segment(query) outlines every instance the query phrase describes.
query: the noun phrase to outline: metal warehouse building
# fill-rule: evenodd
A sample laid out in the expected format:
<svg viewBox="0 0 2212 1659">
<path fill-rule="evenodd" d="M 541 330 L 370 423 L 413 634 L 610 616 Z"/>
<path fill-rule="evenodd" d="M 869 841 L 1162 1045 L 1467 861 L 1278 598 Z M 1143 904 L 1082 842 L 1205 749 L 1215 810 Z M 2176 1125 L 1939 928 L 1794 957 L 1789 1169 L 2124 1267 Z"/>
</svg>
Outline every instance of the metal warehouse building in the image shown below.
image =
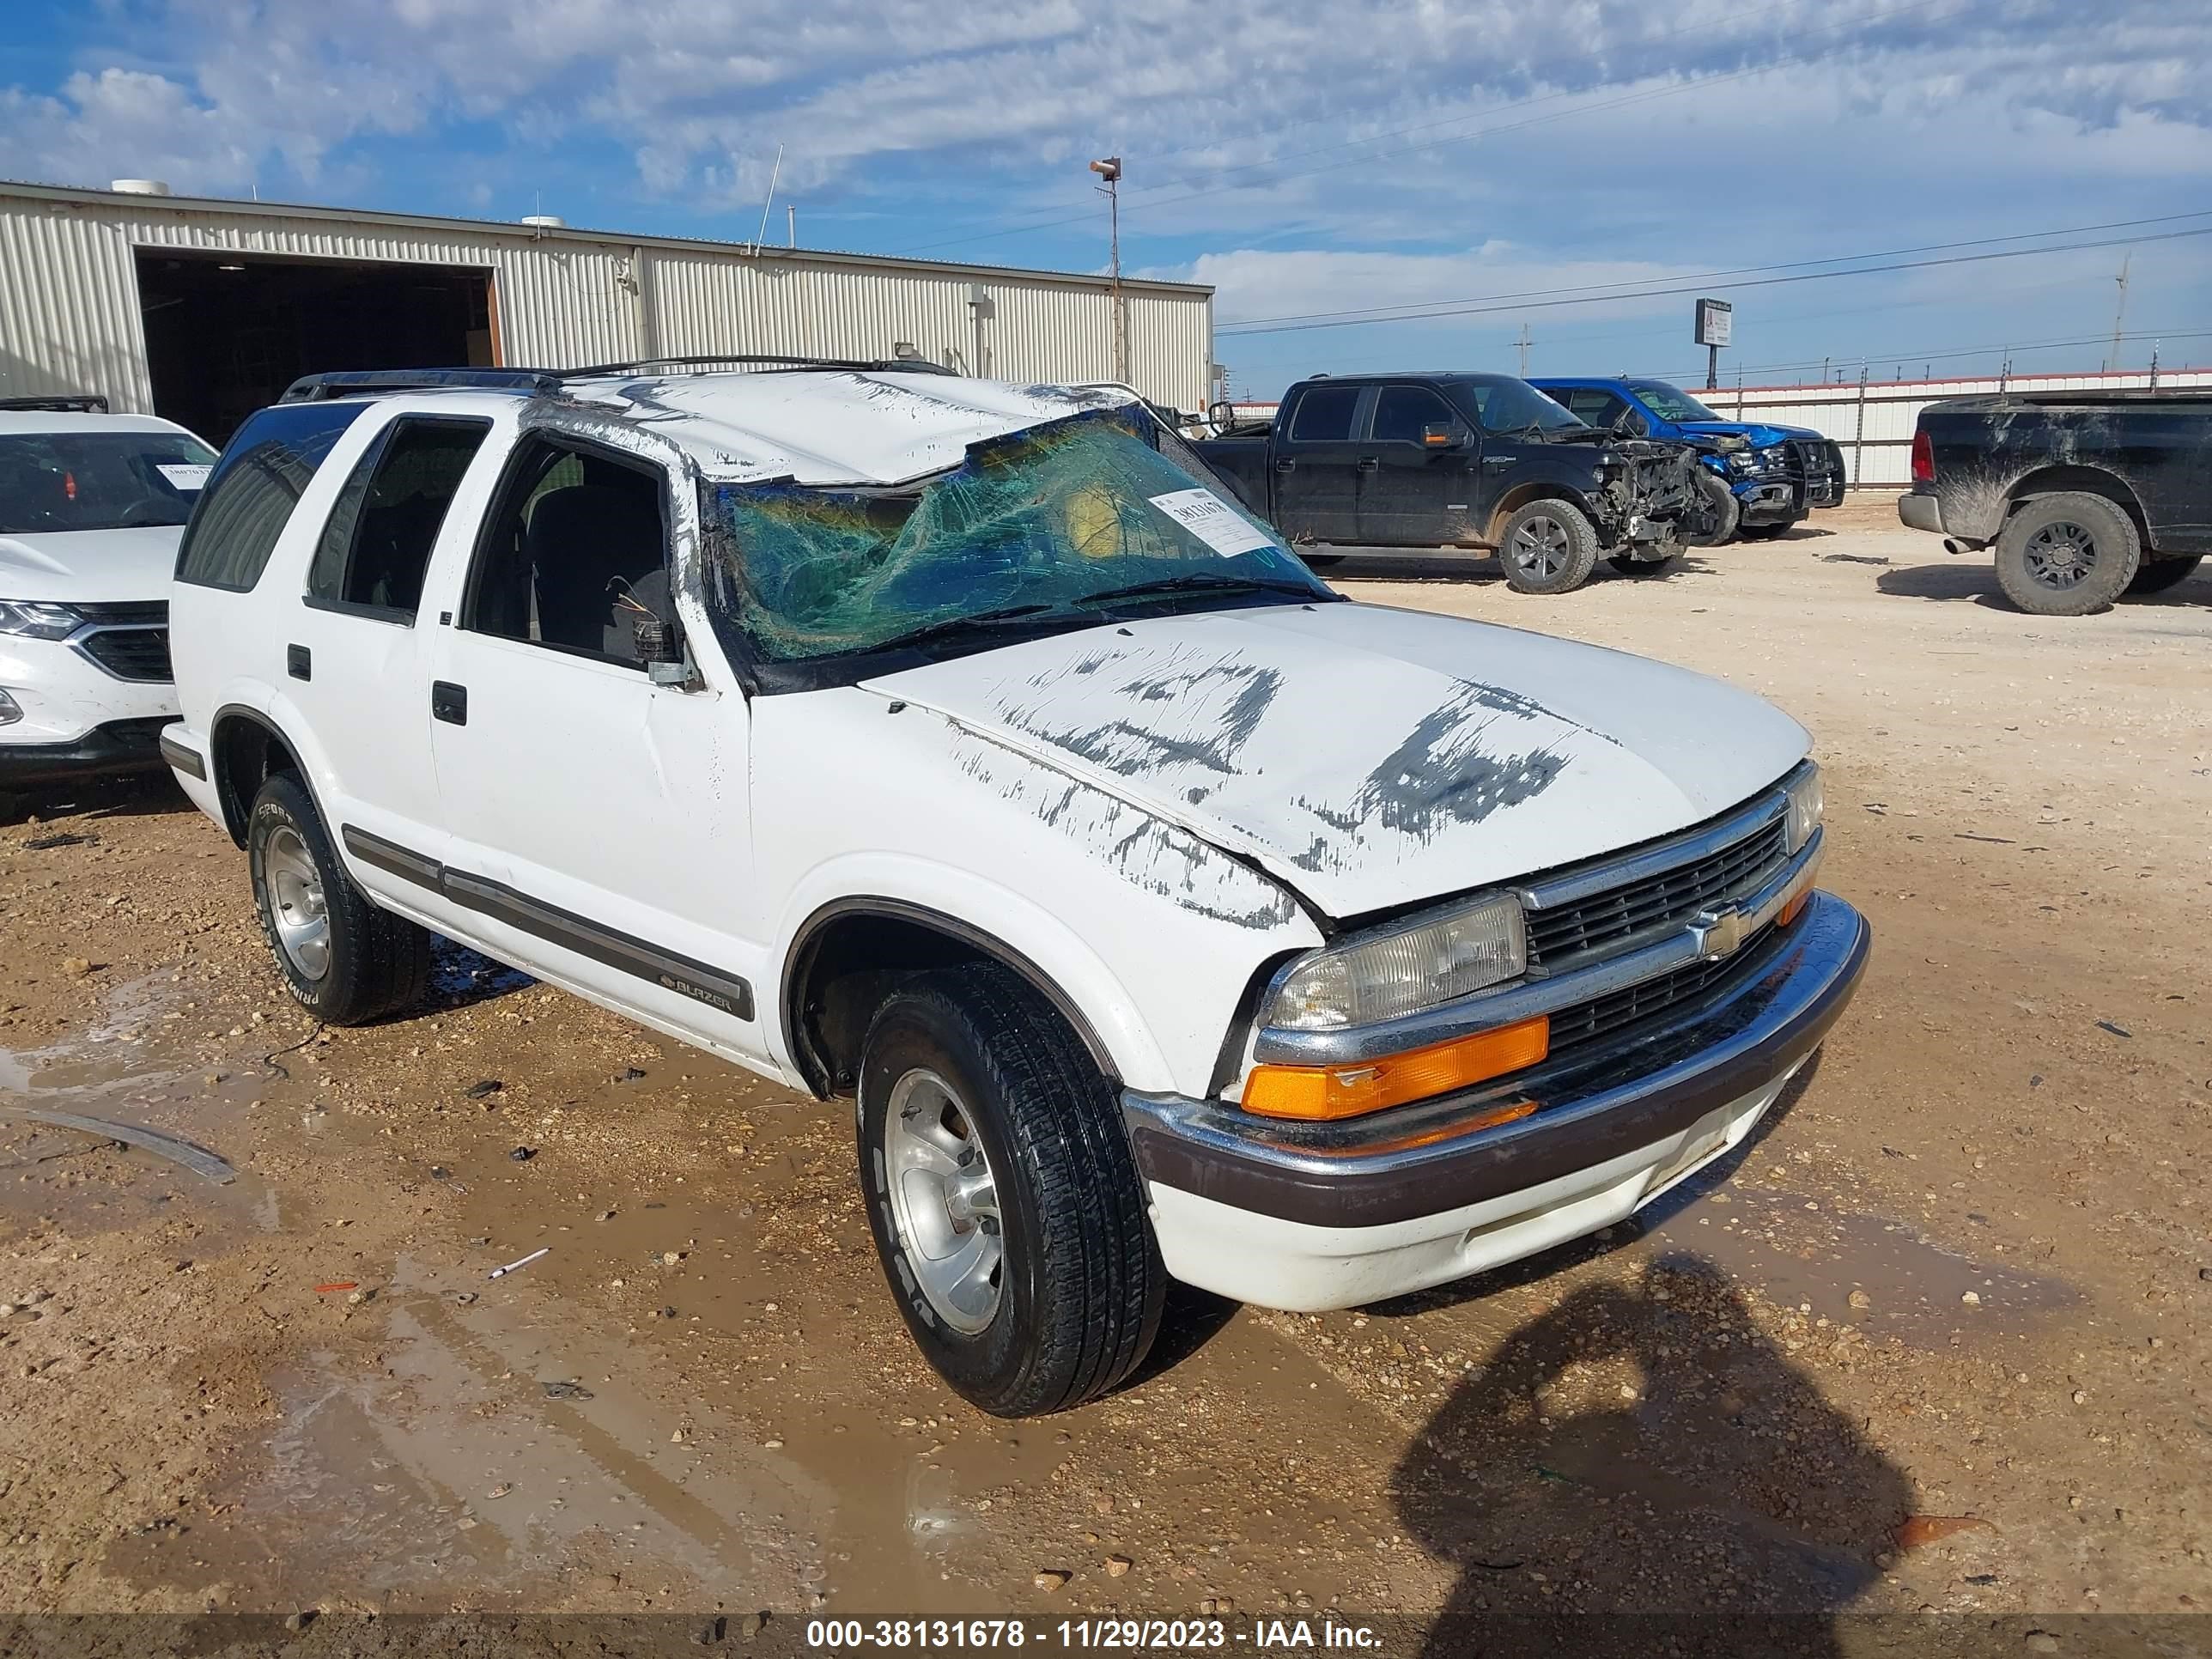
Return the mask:
<svg viewBox="0 0 2212 1659">
<path fill-rule="evenodd" d="M 916 355 L 962 371 L 1028 382 L 1115 380 L 1115 295 L 1105 277 L 573 229 L 552 219 L 507 223 L 170 196 L 157 185 L 102 191 L 0 182 L 0 397 L 97 392 L 118 411 L 157 412 L 218 441 L 300 374 L 330 368 L 511 365 L 555 368 L 661 357 L 750 352 L 873 359 Z M 1209 400 L 1212 289 L 1125 278 L 1121 289 L 1129 381 L 1154 401 L 1195 410 Z"/>
</svg>

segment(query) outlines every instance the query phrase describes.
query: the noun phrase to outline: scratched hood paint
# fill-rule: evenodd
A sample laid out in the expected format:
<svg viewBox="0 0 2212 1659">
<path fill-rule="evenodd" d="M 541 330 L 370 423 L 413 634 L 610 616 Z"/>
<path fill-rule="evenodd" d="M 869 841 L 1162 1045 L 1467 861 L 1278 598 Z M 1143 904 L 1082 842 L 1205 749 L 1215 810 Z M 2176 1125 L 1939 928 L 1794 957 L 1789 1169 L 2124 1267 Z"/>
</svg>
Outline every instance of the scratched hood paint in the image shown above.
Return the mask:
<svg viewBox="0 0 2212 1659">
<path fill-rule="evenodd" d="M 1715 680 L 1644 659 L 1465 619 L 1350 603 L 1245 609 L 1116 624 L 1030 641 L 880 678 L 867 689 L 938 713 L 1253 860 L 1329 915 L 1344 919 L 1523 876 L 1639 843 L 1710 818 L 1777 781 L 1808 751 L 1805 730 L 1765 702 Z"/>
</svg>

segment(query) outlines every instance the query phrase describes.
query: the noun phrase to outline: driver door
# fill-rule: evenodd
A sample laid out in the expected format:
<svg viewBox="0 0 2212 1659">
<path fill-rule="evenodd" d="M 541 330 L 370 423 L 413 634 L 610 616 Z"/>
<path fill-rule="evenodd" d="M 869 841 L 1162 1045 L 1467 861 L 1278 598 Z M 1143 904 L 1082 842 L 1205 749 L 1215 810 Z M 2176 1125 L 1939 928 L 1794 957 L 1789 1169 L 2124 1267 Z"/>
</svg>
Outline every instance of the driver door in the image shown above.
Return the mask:
<svg viewBox="0 0 2212 1659">
<path fill-rule="evenodd" d="M 446 881 L 489 942 L 569 987 L 740 1055 L 766 1054 L 755 990 L 762 982 L 748 796 L 749 707 L 734 685 L 655 684 L 636 647 L 635 619 L 672 620 L 670 475 L 636 457 L 545 434 L 527 434 L 509 457 L 452 624 L 439 630 L 431 710 L 437 777 L 451 837 Z"/>
</svg>

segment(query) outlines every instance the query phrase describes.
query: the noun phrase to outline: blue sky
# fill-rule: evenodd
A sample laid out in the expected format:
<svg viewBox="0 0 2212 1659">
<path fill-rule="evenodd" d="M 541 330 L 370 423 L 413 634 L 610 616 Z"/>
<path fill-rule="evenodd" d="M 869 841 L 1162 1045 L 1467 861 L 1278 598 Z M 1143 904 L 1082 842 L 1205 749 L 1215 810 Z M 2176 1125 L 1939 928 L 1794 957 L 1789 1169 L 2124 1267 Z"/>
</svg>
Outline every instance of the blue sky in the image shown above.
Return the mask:
<svg viewBox="0 0 2212 1659">
<path fill-rule="evenodd" d="M 0 176 L 76 184 L 155 175 L 185 191 L 506 219 L 543 210 L 578 225 L 741 239 L 755 234 L 777 146 L 785 151 L 772 237 L 793 203 L 802 245 L 1065 269 L 1103 269 L 1106 216 L 1084 163 L 1109 152 L 1124 156 L 1123 258 L 1128 269 L 1216 284 L 1218 350 L 1237 391 L 1267 396 L 1303 372 L 1437 364 L 1513 368 L 1526 326 L 1532 372 L 1698 374 L 1689 295 L 1623 292 L 1687 286 L 1734 299 L 1738 335 L 1723 376 L 1784 382 L 1829 372 L 1963 372 L 2097 366 L 2110 355 L 2122 258 L 2130 264 L 2123 362 L 2212 362 L 2212 0 L 1120 0 L 1112 9 L 1054 0 L 962 8 L 927 0 L 15 0 L 0 13 Z M 1871 263 L 1911 263 L 2072 242 L 2112 245 L 1807 282 L 1808 262 L 1917 249 Z M 1458 303 L 1493 308 L 1406 321 L 1285 327 L 1269 320 Z"/>
</svg>

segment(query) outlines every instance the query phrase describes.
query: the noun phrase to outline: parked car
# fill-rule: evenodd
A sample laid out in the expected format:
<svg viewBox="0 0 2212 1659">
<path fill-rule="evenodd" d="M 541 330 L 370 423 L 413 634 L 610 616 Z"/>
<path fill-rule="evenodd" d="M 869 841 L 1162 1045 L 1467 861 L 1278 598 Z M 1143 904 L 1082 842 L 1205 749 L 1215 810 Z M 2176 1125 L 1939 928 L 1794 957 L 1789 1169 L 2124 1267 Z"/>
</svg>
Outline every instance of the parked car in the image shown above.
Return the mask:
<svg viewBox="0 0 2212 1659">
<path fill-rule="evenodd" d="M 1587 422 L 1602 429 L 1696 442 L 1702 451 L 1716 516 L 1705 544 L 1718 546 L 1740 535 L 1746 539 L 1776 538 L 1808 517 L 1812 508 L 1840 506 L 1845 494 L 1846 470 L 1840 446 L 1811 428 L 1723 418 L 1692 396 L 1663 381 L 1644 379 L 1543 377 L 1531 382 Z"/>
<path fill-rule="evenodd" d="M 2036 615 L 2079 616 L 2103 610 L 2122 595 L 2160 592 L 2187 579 L 2212 545 L 2212 396 L 2201 392 L 2051 392 L 1962 398 L 1929 404 L 1918 416 L 1911 451 L 1912 489 L 1898 501 L 1901 522 L 1942 536 L 1953 553 L 1994 547 L 1998 584 L 2014 605 Z"/>
<path fill-rule="evenodd" d="M 0 398 L 0 800 L 99 774 L 161 769 L 157 733 L 178 712 L 168 664 L 167 597 L 178 540 L 216 453 L 184 428 L 152 417 L 110 415 L 100 397 Z"/>
<path fill-rule="evenodd" d="M 1869 933 L 1851 906 L 1813 887 L 1822 848 L 1820 781 L 1800 726 L 1751 695 L 1663 665 L 1512 629 L 1339 599 L 1140 406 L 1047 388 L 850 369 L 680 375 L 653 368 L 580 379 L 497 371 L 310 378 L 234 435 L 185 539 L 173 605 L 183 718 L 162 738 L 184 787 L 240 845 L 278 970 L 301 1006 L 337 1024 L 398 1014 L 422 994 L 433 930 L 797 1089 L 854 1102 L 859 1182 L 895 1301 L 927 1359 L 970 1401 L 1006 1416 L 1052 1411 L 1111 1389 L 1146 1352 L 1170 1278 L 1279 1309 L 1342 1308 L 1459 1278 L 1615 1222 L 1738 1144 L 1824 1036 L 1861 975 Z"/>
<path fill-rule="evenodd" d="M 1522 592 L 1568 592 L 1587 581 L 1601 556 L 1627 574 L 1662 574 L 1706 514 L 1695 455 L 1688 445 L 1613 436 L 1591 428 L 1524 382 L 1505 375 L 1454 373 L 1307 379 L 1289 389 L 1271 428 L 1195 441 L 1196 451 L 1248 505 L 1296 546 L 1318 548 L 1320 562 L 1339 544 L 1497 549 L 1507 581 Z"/>
</svg>

